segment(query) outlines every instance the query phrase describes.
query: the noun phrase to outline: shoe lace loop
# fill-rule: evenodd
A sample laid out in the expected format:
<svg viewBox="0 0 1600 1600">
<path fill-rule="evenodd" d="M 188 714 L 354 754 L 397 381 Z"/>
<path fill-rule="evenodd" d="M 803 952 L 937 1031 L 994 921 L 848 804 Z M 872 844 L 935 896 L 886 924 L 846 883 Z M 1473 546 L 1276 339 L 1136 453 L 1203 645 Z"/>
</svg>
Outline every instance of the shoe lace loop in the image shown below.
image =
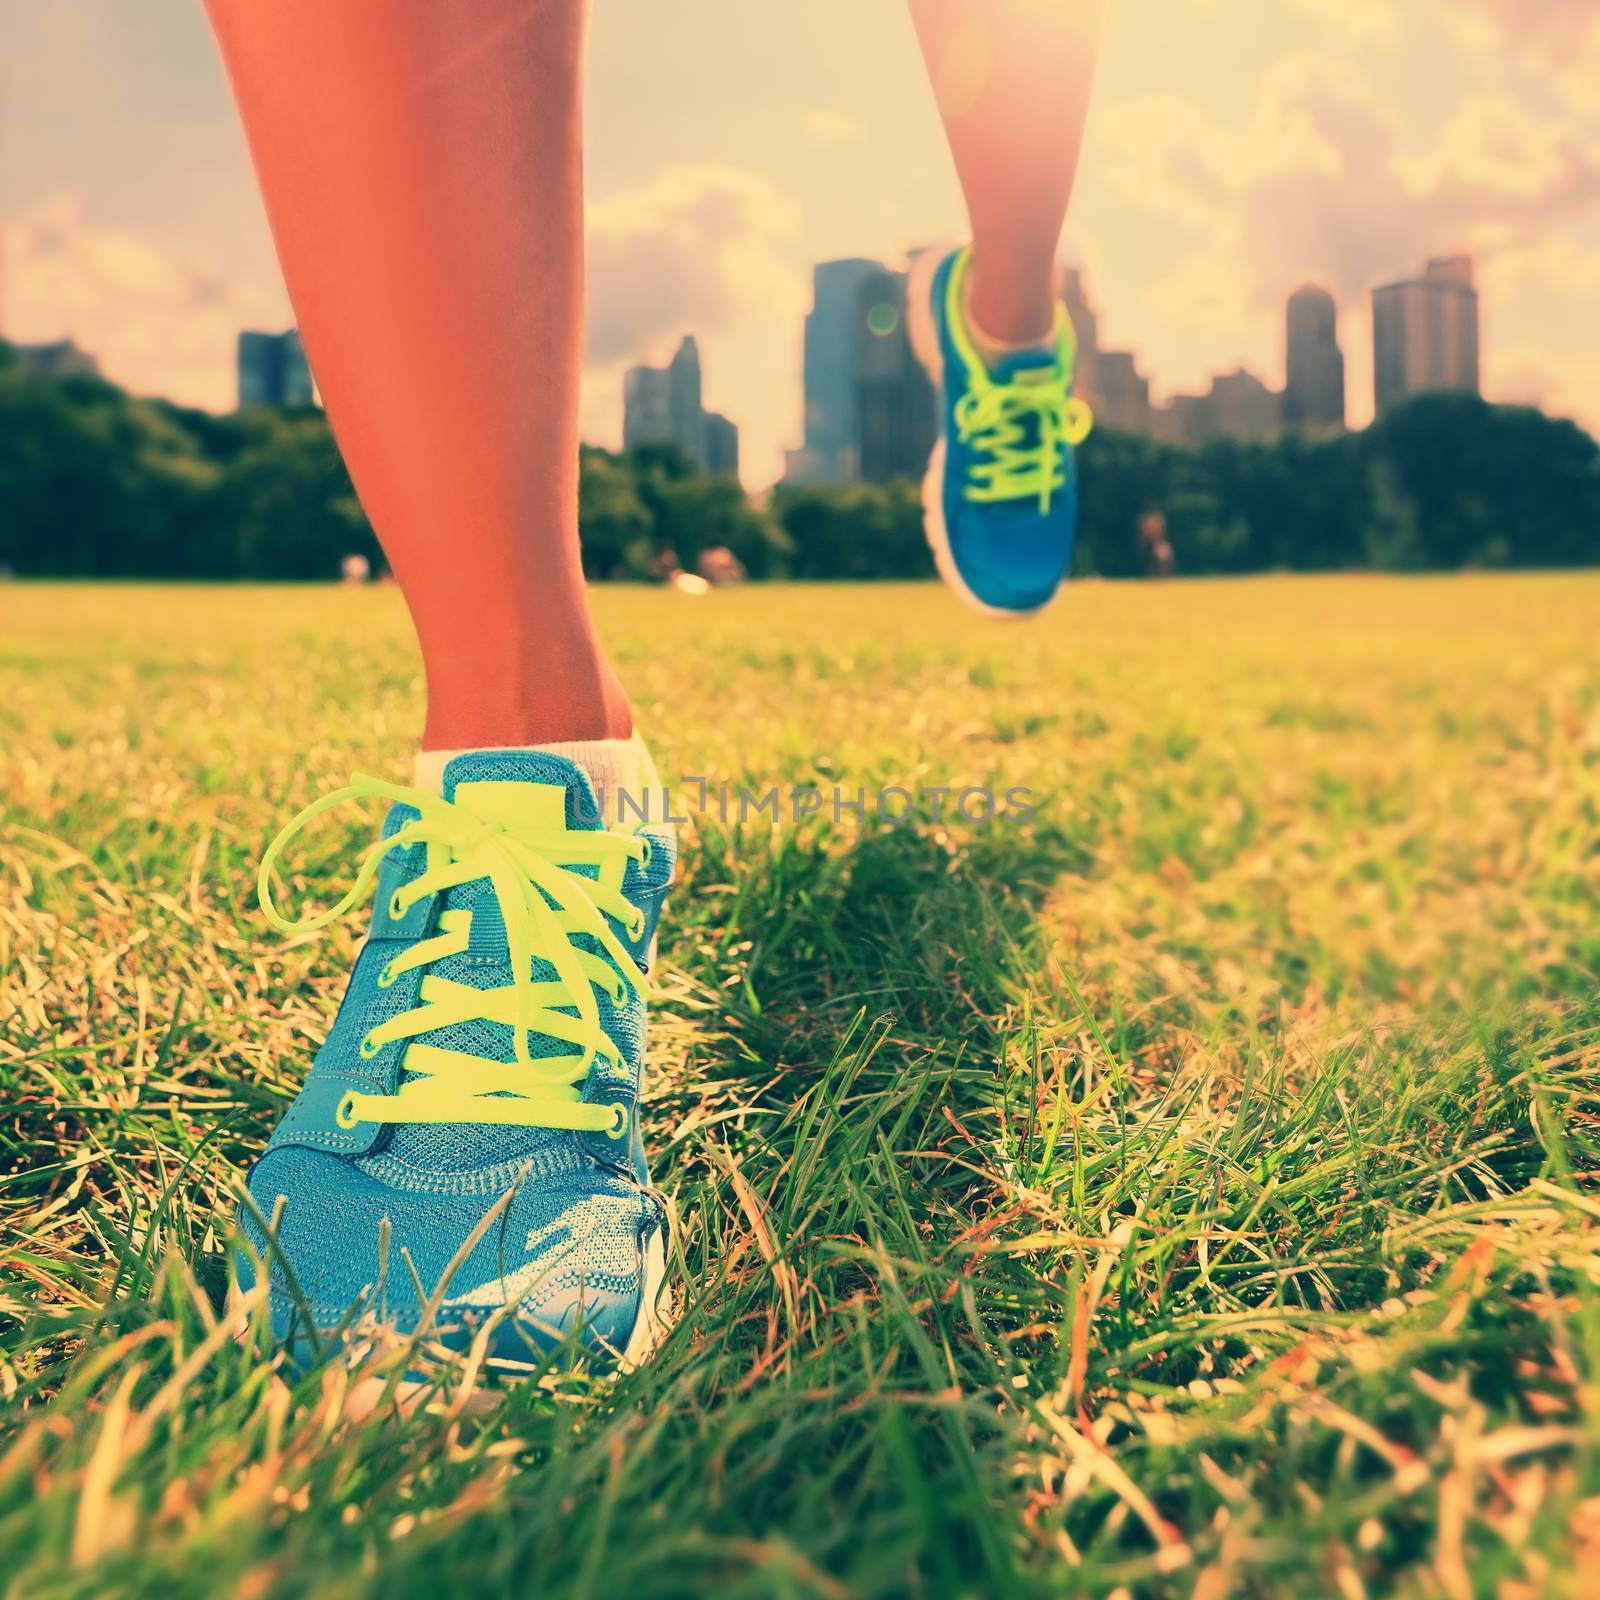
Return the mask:
<svg viewBox="0 0 1600 1600">
<path fill-rule="evenodd" d="M 523 826 L 473 814 L 434 794 L 357 773 L 349 784 L 306 806 L 282 829 L 263 854 L 256 887 L 268 921 L 285 933 L 316 931 L 341 918 L 361 900 L 388 852 L 421 843 L 427 852 L 424 871 L 396 891 L 388 910 L 396 920 L 421 899 L 452 887 L 487 879 L 503 918 L 512 982 L 485 990 L 425 973 L 417 1006 L 371 1029 L 361 1053 L 476 1018 L 511 1026 L 514 1062 L 505 1063 L 427 1044 L 409 1043 L 402 1063 L 408 1077 L 393 1095 L 348 1095 L 340 1119 L 398 1122 L 486 1122 L 615 1131 L 617 1107 L 583 1104 L 580 1087 L 597 1055 L 620 1064 L 620 1053 L 602 1025 L 594 987 L 623 999 L 619 979 L 642 995 L 646 974 L 606 920 L 615 917 L 635 939 L 643 932 L 643 916 L 621 891 L 627 861 L 644 862 L 650 845 L 637 829 L 586 830 Z M 286 846 L 317 817 L 352 800 L 381 799 L 412 808 L 418 815 L 366 850 L 351 886 L 336 903 L 309 916 L 291 920 L 278 907 L 271 880 Z M 438 935 L 418 941 L 386 964 L 384 980 L 466 949 L 471 912 L 444 910 Z M 532 1057 L 527 1040 L 536 1033 L 574 1045 L 572 1054 Z M 533 979 L 536 959 L 555 969 L 553 982 Z M 573 942 L 581 934 L 592 938 L 612 963 Z M 570 869 L 594 867 L 594 878 Z"/>
</svg>

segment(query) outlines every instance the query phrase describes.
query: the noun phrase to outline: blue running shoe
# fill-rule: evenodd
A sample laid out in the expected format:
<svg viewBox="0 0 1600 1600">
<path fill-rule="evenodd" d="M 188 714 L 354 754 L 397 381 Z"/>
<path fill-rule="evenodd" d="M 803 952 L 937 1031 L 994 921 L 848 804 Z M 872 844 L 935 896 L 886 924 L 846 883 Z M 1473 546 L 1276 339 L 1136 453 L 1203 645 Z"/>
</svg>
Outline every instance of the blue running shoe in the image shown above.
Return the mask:
<svg viewBox="0 0 1600 1600">
<path fill-rule="evenodd" d="M 508 1373 L 541 1359 L 561 1340 L 601 1362 L 636 1362 L 651 1350 L 665 1266 L 666 1207 L 651 1186 L 638 1124 L 647 970 L 675 855 L 673 831 L 664 823 L 609 828 L 587 775 L 567 759 L 537 751 L 459 754 L 444 768 L 442 796 L 362 777 L 303 810 L 267 849 L 259 879 L 264 910 L 282 929 L 320 928 L 345 913 L 377 878 L 370 929 L 336 1019 L 303 1087 L 249 1178 L 235 1276 L 247 1290 L 265 1263 L 274 1334 L 302 1366 L 344 1341 L 415 1335 L 463 1351 L 481 1336 L 489 1363 Z M 359 797 L 391 801 L 386 824 L 340 904 L 302 923 L 287 923 L 272 902 L 272 870 L 283 847 L 314 816 Z"/>
<path fill-rule="evenodd" d="M 965 320 L 965 286 L 971 247 L 941 255 L 931 251 L 918 259 L 908 291 L 910 331 L 917 353 L 941 393 L 942 432 L 928 469 L 923 494 L 926 533 L 942 577 L 970 605 L 989 616 L 1012 618 L 1033 614 L 1050 602 L 1070 569 L 1077 519 L 1077 490 L 1073 448 L 1086 437 L 1093 422 L 1088 406 L 1072 395 L 1077 340 L 1064 307 L 1058 307 L 1056 335 L 1050 345 L 1009 355 L 990 368 L 981 359 Z"/>
</svg>

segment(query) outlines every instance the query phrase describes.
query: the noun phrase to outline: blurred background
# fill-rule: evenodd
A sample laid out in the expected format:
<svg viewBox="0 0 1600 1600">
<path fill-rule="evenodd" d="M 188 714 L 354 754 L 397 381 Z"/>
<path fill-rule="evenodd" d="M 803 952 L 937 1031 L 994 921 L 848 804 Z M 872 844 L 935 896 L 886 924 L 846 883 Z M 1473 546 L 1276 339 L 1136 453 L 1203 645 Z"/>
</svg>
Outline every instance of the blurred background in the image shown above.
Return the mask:
<svg viewBox="0 0 1600 1600">
<path fill-rule="evenodd" d="M 1499 568 L 1593 563 L 1600 547 L 1600 19 L 1591 0 L 1115 0 L 1061 272 L 1083 349 L 1079 383 L 1100 421 L 1084 452 L 1080 572 L 1127 576 L 1280 570 Z M 789 9 L 713 0 L 678 6 L 599 0 L 593 14 L 588 119 L 589 313 L 583 405 L 585 563 L 596 578 L 912 578 L 929 573 L 915 491 L 934 432 L 933 400 L 904 335 L 905 265 L 918 248 L 960 233 L 961 205 L 901 0 L 819 0 Z M 0 0 L 0 569 L 22 575 L 305 579 L 380 576 L 383 565 L 317 406 L 223 77 L 197 3 Z"/>
</svg>

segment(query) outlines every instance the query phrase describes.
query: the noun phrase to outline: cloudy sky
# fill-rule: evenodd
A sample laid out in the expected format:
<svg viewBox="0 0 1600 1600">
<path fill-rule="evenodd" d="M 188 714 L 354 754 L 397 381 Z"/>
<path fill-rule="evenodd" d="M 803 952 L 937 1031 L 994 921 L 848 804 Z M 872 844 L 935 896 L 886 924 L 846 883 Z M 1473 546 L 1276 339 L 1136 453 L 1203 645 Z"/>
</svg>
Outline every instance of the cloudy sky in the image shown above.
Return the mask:
<svg viewBox="0 0 1600 1600">
<path fill-rule="evenodd" d="M 1355 418 L 1371 413 L 1367 288 L 1440 252 L 1474 251 L 1483 292 L 1486 385 L 1493 397 L 1536 401 L 1600 427 L 1600 6 L 1594 0 L 1113 0 L 1067 253 L 1085 267 L 1106 343 L 1135 347 L 1159 395 L 1204 385 L 1208 373 L 1242 364 L 1282 382 L 1281 301 L 1303 279 L 1324 281 L 1340 298 Z M 682 330 L 701 336 L 709 400 L 744 425 L 747 478 L 769 482 L 798 433 L 800 332 L 811 262 L 837 254 L 883 254 L 960 230 L 961 207 L 901 0 L 593 0 L 588 107 L 590 313 L 583 421 L 587 438 L 611 444 L 620 432 L 620 369 L 665 355 Z M 0 331 L 22 340 L 73 334 L 128 386 L 217 407 L 231 402 L 233 337 L 241 325 L 283 326 L 288 309 L 222 76 L 196 0 L 0 0 Z"/>
</svg>

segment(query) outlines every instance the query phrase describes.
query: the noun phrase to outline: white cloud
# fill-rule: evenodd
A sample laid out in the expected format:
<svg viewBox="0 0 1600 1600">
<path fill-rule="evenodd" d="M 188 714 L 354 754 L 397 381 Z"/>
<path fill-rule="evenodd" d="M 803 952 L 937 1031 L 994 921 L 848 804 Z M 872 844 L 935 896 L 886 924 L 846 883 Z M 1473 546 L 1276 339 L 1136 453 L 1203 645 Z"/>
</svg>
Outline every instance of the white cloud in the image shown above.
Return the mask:
<svg viewBox="0 0 1600 1600">
<path fill-rule="evenodd" d="M 1600 439 L 1600 353 L 1560 352 L 1528 344 L 1515 344 L 1502 349 L 1491 346 L 1487 356 L 1484 383 L 1486 396 L 1499 402 L 1534 405 L 1554 415 L 1574 418 Z"/>
<path fill-rule="evenodd" d="M 598 200 L 587 213 L 588 331 L 582 419 L 586 437 L 612 439 L 620 430 L 620 377 L 626 363 L 663 356 L 684 331 L 702 338 L 709 404 L 723 406 L 746 426 L 746 442 L 757 473 L 777 471 L 777 443 L 788 429 L 798 384 L 797 330 L 807 299 L 805 275 L 795 267 L 797 210 L 770 181 L 731 165 L 666 168 L 652 183 Z M 291 315 L 280 285 L 266 287 L 234 277 L 176 248 L 91 218 L 78 196 L 63 191 L 27 209 L 0 233 L 5 265 L 2 332 L 23 343 L 70 336 L 99 359 L 107 376 L 133 390 L 221 410 L 234 402 L 236 336 L 242 327 L 286 327 Z"/>
<path fill-rule="evenodd" d="M 798 227 L 798 210 L 766 178 L 727 164 L 667 167 L 650 185 L 622 191 L 590 205 L 587 212 L 588 358 L 595 366 L 636 359 L 657 349 L 665 337 L 684 331 L 711 334 L 755 308 L 792 312 L 804 289 L 784 253 Z"/>
<path fill-rule="evenodd" d="M 693 332 L 700 341 L 707 405 L 727 412 L 741 426 L 744 469 L 753 482 L 776 478 L 781 468 L 781 442 L 791 431 L 799 394 L 799 327 L 809 299 L 806 274 L 797 267 L 799 210 L 771 181 L 733 165 L 669 166 L 647 185 L 610 195 L 588 207 L 588 333 L 579 422 L 585 439 L 615 443 L 621 432 L 621 373 L 629 363 L 665 359 L 680 335 Z"/>
<path fill-rule="evenodd" d="M 1521 248 L 1508 250 L 1495 257 L 1484 276 L 1494 292 L 1508 298 L 1529 292 L 1543 297 L 1555 294 L 1570 294 L 1590 303 L 1600 299 L 1600 246 L 1587 246 L 1563 233 Z"/>
<path fill-rule="evenodd" d="M 1193 225 L 1204 280 L 1232 282 L 1235 301 L 1258 307 L 1277 304 L 1295 283 L 1309 276 L 1322 279 L 1346 302 L 1362 297 L 1372 281 L 1416 268 L 1425 256 L 1463 249 L 1484 253 L 1525 248 L 1547 236 L 1550 226 L 1600 204 L 1600 147 L 1569 123 L 1539 118 L 1502 94 L 1465 99 L 1429 150 L 1415 155 L 1403 151 L 1393 122 L 1355 74 L 1330 59 L 1301 55 L 1282 61 L 1266 75 L 1251 123 L 1240 133 L 1218 126 L 1187 102 L 1154 98 L 1116 109 L 1102 119 L 1102 136 L 1113 156 L 1117 181 L 1128 197 Z"/>
<path fill-rule="evenodd" d="M 243 326 L 285 326 L 289 316 L 282 292 L 227 275 L 200 259 L 90 218 L 77 195 L 62 191 L 31 206 L 4 228 L 0 243 L 5 265 L 4 332 L 19 343 L 70 337 L 99 359 L 106 376 L 136 392 L 159 394 L 190 404 L 219 408 L 233 404 L 236 335 Z"/>
</svg>

